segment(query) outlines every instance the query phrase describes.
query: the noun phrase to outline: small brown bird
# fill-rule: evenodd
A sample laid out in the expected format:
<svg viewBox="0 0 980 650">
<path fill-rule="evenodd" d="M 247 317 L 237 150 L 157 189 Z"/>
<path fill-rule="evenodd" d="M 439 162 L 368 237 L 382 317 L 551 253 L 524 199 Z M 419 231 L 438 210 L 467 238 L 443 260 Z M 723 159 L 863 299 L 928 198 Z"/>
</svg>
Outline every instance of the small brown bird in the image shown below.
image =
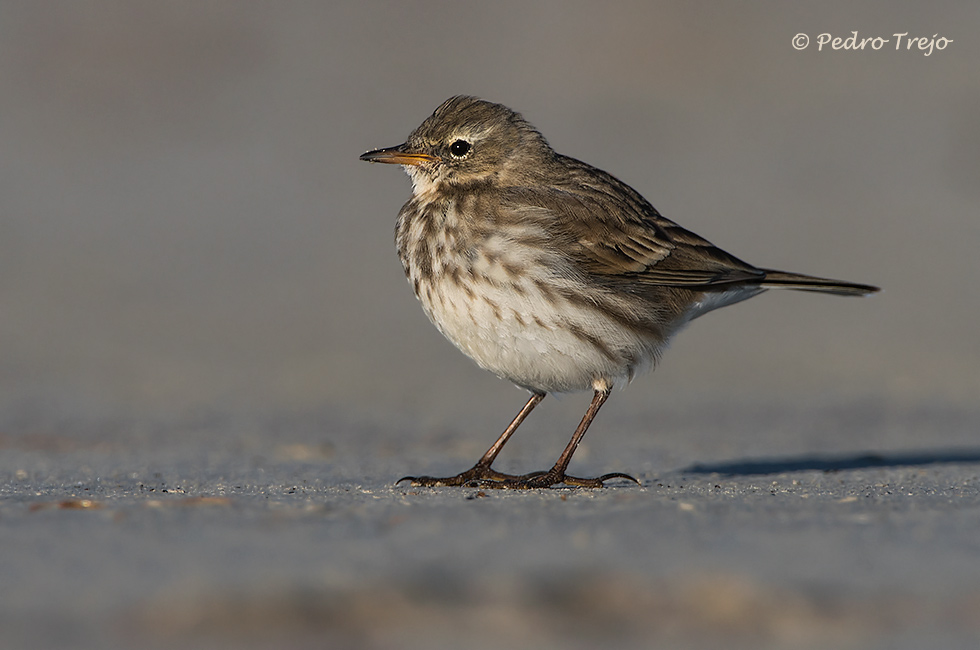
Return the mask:
<svg viewBox="0 0 980 650">
<path fill-rule="evenodd" d="M 614 473 L 595 478 L 577 478 L 565 474 L 573 454 L 615 383 L 628 380 L 657 360 L 672 336 L 690 321 L 714 309 L 745 300 L 773 287 L 859 297 L 877 291 L 877 287 L 754 267 L 665 218 L 635 190 L 604 171 L 554 151 L 542 135 L 519 114 L 504 106 L 465 95 L 448 99 L 399 146 L 366 152 L 360 160 L 402 165 L 413 181 L 413 195 L 397 215 L 396 248 L 407 276 L 428 317 L 450 341 L 482 367 L 531 392 L 531 398 L 474 467 L 453 477 L 404 477 L 417 486 L 470 486 L 523 489 L 567 485 L 599 488 L 612 477 L 637 481 L 627 474 Z M 519 476 L 493 471 L 491 464 L 524 419 L 548 392 L 594 390 L 591 405 L 552 469 Z"/>
</svg>

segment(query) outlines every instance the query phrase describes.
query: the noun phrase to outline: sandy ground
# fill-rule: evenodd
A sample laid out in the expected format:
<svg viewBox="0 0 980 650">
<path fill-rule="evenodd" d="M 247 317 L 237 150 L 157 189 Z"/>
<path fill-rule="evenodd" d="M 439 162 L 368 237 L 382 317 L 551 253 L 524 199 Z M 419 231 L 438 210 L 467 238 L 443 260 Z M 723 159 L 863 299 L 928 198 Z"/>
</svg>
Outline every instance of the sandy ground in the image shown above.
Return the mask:
<svg viewBox="0 0 980 650">
<path fill-rule="evenodd" d="M 392 485 L 406 471 L 455 471 L 475 458 L 468 447 L 407 431 L 394 448 L 386 431 L 313 431 L 317 423 L 279 423 L 279 436 L 243 436 L 240 429 L 181 429 L 157 432 L 134 445 L 124 426 L 117 434 L 5 436 L 0 443 L 0 522 L 3 647 L 89 648 L 170 647 L 532 647 L 824 648 L 972 648 L 980 638 L 980 447 L 971 444 L 980 420 L 976 413 L 941 420 L 933 414 L 899 413 L 893 422 L 868 421 L 866 408 L 761 414 L 736 410 L 722 423 L 700 415 L 655 436 L 639 436 L 625 427 L 596 434 L 576 467 L 582 474 L 628 469 L 643 485 L 618 484 L 601 490 L 559 489 L 529 493 Z M 733 456 L 716 452 L 733 433 L 758 449 L 782 447 L 803 422 L 839 452 Z M 524 458 L 501 457 L 502 469 L 549 457 L 543 445 L 523 445 Z"/>
<path fill-rule="evenodd" d="M 974 0 L 923 3 L 755 1 L 709 5 L 679 1 L 295 2 L 78 0 L 0 3 L 0 648 L 265 647 L 980 648 L 980 409 L 980 217 L 980 10 Z M 882 285 L 883 293 L 860 301 L 777 291 L 711 314 L 679 335 L 653 375 L 638 378 L 604 407 L 572 466 L 578 474 L 630 471 L 643 485 L 519 494 L 393 486 L 405 474 L 452 474 L 472 465 L 522 403 L 522 394 L 468 362 L 429 325 L 407 286 L 393 250 L 393 219 L 411 190 L 400 170 L 357 161 L 363 151 L 397 144 L 444 99 L 464 92 L 522 110 L 558 151 L 602 167 L 641 191 L 665 215 L 753 264 Z M 503 470 L 525 473 L 551 464 L 589 401 L 581 395 L 545 400 L 498 460 Z M 879 50 L 817 48 L 821 33 L 844 38 L 889 38 Z M 927 54 L 909 37 L 953 40 Z M 798 33 L 811 38 L 804 51 L 792 46 Z"/>
</svg>

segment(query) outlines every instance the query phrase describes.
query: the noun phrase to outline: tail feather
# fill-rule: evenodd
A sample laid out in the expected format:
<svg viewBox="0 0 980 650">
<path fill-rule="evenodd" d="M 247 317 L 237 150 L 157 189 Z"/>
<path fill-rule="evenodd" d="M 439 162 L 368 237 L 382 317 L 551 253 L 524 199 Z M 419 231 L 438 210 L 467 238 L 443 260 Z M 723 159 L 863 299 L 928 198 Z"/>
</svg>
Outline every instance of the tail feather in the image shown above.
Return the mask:
<svg viewBox="0 0 980 650">
<path fill-rule="evenodd" d="M 879 291 L 878 287 L 868 285 L 774 270 L 764 269 L 765 276 L 761 283 L 762 287 L 773 288 L 787 288 L 797 290 L 818 292 L 846 296 L 865 296 Z"/>
</svg>

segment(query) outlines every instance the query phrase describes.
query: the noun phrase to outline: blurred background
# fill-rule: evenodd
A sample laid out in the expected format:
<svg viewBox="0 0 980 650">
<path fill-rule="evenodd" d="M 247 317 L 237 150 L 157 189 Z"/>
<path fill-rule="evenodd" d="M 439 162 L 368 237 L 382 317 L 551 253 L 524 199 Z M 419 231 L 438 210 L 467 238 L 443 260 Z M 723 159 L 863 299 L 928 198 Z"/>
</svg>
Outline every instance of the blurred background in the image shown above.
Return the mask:
<svg viewBox="0 0 980 650">
<path fill-rule="evenodd" d="M 774 292 L 699 320 L 677 338 L 656 373 L 636 379 L 604 417 L 612 424 L 681 417 L 734 404 L 855 404 L 882 412 L 906 409 L 973 410 L 980 395 L 980 261 L 980 4 L 964 0 L 934 3 L 634 2 L 401 2 L 392 0 L 331 3 L 153 2 L 5 2 L 0 5 L 0 427 L 9 432 L 113 422 L 183 422 L 203 417 L 322 417 L 327 437 L 343 427 L 488 428 L 488 442 L 524 401 L 523 394 L 468 362 L 429 325 L 405 281 L 393 247 L 394 217 L 411 190 L 400 170 L 357 161 L 364 150 L 397 144 L 446 98 L 463 92 L 519 109 L 560 151 L 605 169 L 635 187 L 668 217 L 754 264 L 881 285 L 884 293 L 864 300 Z M 880 51 L 817 51 L 816 35 L 850 36 L 891 38 Z M 944 51 L 894 50 L 895 32 L 953 40 Z M 574 423 L 588 399 L 549 400 L 545 422 Z M 791 46 L 798 32 L 811 36 L 806 51 Z"/>
</svg>

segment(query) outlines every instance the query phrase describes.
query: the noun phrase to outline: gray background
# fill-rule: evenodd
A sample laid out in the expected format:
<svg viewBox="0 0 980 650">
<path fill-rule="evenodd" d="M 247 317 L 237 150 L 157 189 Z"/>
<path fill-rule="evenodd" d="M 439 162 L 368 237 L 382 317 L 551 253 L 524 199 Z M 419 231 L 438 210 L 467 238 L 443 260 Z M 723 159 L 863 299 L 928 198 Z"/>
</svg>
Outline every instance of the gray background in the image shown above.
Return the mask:
<svg viewBox="0 0 980 650">
<path fill-rule="evenodd" d="M 203 645 L 334 639 L 376 647 L 468 640 L 477 648 L 501 632 L 512 644 L 607 641 L 640 647 L 653 639 L 691 647 L 723 639 L 752 646 L 964 642 L 978 633 L 980 354 L 980 262 L 980 7 L 967 1 L 898 6 L 894 3 L 400 2 L 325 3 L 67 2 L 0 3 L 0 498 L 0 623 L 13 631 L 0 644 L 146 644 L 166 630 Z M 440 337 L 415 303 L 393 251 L 393 221 L 411 186 L 398 169 L 357 162 L 366 149 L 397 144 L 444 99 L 459 92 L 479 95 L 521 111 L 559 150 L 610 171 L 646 195 L 664 214 L 754 264 L 881 285 L 884 293 L 863 301 L 775 291 L 698 321 L 677 338 L 658 370 L 613 395 L 572 465 L 577 472 L 634 471 L 644 488 L 506 495 L 390 487 L 404 473 L 455 473 L 474 461 L 523 402 L 523 394 L 474 366 Z M 575 395 L 544 402 L 500 459 L 500 468 L 526 472 L 552 463 L 588 401 Z M 880 51 L 816 51 L 817 34 L 850 35 L 891 38 Z M 894 32 L 954 39 L 943 52 L 894 51 Z M 804 52 L 790 45 L 800 31 L 812 38 Z M 94 497 L 93 508 L 60 508 Z"/>
</svg>

